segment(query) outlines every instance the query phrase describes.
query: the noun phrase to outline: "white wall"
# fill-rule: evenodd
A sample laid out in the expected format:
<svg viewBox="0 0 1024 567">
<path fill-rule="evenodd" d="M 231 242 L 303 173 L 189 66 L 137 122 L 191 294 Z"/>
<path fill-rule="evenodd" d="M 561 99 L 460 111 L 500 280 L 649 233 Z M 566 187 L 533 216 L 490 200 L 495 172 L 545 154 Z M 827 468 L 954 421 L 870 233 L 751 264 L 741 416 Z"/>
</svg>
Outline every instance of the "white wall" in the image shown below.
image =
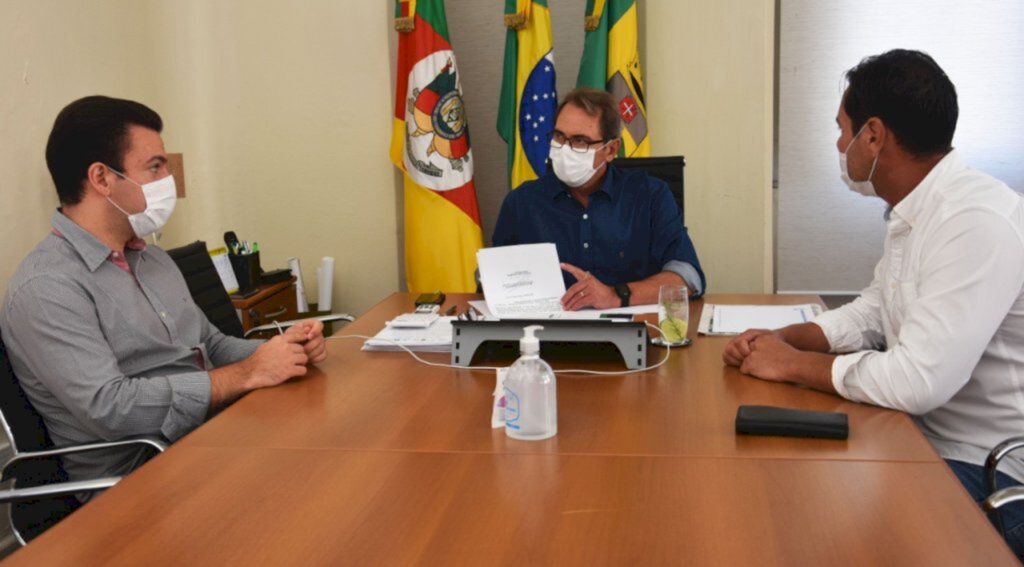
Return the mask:
<svg viewBox="0 0 1024 567">
<path fill-rule="evenodd" d="M 708 279 L 709 292 L 772 292 L 772 214 L 771 201 L 773 116 L 774 2 L 770 0 L 720 0 L 713 2 L 697 0 L 652 0 L 646 4 L 646 75 L 653 155 L 686 155 L 686 220 Z"/>
<path fill-rule="evenodd" d="M 310 0 L 300 4 L 247 0 L 154 2 L 26 0 L 0 1 L 0 168 L 9 180 L 0 194 L 0 214 L 6 245 L 0 252 L 0 286 L 4 286 L 22 257 L 45 235 L 51 213 L 57 202 L 43 159 L 45 141 L 57 111 L 80 96 L 99 93 L 139 100 L 154 108 L 164 117 L 166 147 L 185 154 L 187 198 L 181 201 L 164 234 L 162 245 L 173 246 L 200 239 L 219 244 L 225 230 L 234 229 L 241 237 L 261 242 L 263 267 L 284 267 L 287 256 L 300 256 L 311 295 L 316 293 L 315 267 L 325 254 L 336 257 L 334 309 L 360 313 L 387 293 L 399 289 L 394 174 L 387 156 L 390 131 L 391 79 L 387 46 L 393 11 L 382 5 L 376 10 L 352 10 L 350 5 L 330 0 Z"/>
<path fill-rule="evenodd" d="M 242 238 L 260 242 L 263 267 L 285 267 L 288 256 L 300 257 L 309 298 L 316 300 L 315 268 L 323 255 L 336 257 L 334 311 L 362 312 L 387 293 L 398 289 L 397 225 L 393 173 L 388 157 L 391 96 L 387 34 L 392 33 L 390 10 L 355 10 L 340 1 L 321 0 L 298 3 L 244 0 L 212 2 L 189 0 L 159 4 L 164 35 L 159 43 L 164 79 L 163 110 L 168 126 L 165 138 L 169 150 L 185 152 L 188 192 L 164 238 L 178 245 L 198 238 L 221 243 L 224 230 L 233 229 Z"/>
</svg>

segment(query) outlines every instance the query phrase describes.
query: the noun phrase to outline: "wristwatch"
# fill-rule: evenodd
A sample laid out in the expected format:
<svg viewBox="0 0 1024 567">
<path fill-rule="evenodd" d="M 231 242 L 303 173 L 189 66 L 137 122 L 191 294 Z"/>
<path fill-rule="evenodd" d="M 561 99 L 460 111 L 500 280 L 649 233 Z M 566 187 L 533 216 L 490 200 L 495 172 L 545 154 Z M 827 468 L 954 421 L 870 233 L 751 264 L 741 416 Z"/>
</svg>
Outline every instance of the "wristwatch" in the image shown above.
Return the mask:
<svg viewBox="0 0 1024 567">
<path fill-rule="evenodd" d="M 630 303 L 631 291 L 627 284 L 614 284 L 614 289 L 621 301 L 621 307 L 629 306 Z"/>
</svg>

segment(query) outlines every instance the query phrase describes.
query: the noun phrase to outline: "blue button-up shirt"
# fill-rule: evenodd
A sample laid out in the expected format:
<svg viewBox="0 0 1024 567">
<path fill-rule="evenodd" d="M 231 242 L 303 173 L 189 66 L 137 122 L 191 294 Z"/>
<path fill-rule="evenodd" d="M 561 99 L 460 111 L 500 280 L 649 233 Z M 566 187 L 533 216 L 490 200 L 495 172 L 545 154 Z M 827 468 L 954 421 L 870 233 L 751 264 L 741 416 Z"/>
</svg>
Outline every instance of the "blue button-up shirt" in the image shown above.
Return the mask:
<svg viewBox="0 0 1024 567">
<path fill-rule="evenodd" d="M 570 263 L 591 273 L 607 286 L 642 280 L 662 271 L 671 271 L 682 276 L 696 296 L 703 293 L 706 283 L 695 249 L 682 222 L 678 208 L 666 183 L 639 171 L 625 171 L 608 165 L 608 170 L 599 188 L 590 195 L 588 206 L 584 207 L 570 195 L 567 187 L 550 172 L 538 179 L 524 184 L 506 196 L 497 221 L 492 241 L 494 246 L 551 242 L 556 245 L 560 261 Z M 563 271 L 567 288 L 575 282 L 575 277 Z"/>
</svg>

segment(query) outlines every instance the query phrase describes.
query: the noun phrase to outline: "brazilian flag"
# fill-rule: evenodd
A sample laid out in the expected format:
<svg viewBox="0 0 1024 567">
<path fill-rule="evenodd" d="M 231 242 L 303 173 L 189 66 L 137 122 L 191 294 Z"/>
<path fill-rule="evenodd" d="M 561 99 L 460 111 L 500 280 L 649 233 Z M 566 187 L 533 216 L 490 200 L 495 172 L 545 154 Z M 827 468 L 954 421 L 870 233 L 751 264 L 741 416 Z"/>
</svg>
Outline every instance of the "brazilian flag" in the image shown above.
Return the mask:
<svg viewBox="0 0 1024 567">
<path fill-rule="evenodd" d="M 549 136 L 553 129 L 557 100 L 548 0 L 506 0 L 504 20 L 507 28 L 503 75 L 497 123 L 498 133 L 507 145 L 510 190 L 514 189 L 524 182 L 535 179 L 544 173 L 549 152 Z"/>
<path fill-rule="evenodd" d="M 637 0 L 588 0 L 585 21 L 586 34 L 583 53 L 576 86 L 586 86 L 608 91 L 616 102 L 623 124 L 621 155 L 628 157 L 645 157 L 650 155 L 650 143 L 644 89 L 637 44 L 638 40 L 637 23 Z"/>
</svg>

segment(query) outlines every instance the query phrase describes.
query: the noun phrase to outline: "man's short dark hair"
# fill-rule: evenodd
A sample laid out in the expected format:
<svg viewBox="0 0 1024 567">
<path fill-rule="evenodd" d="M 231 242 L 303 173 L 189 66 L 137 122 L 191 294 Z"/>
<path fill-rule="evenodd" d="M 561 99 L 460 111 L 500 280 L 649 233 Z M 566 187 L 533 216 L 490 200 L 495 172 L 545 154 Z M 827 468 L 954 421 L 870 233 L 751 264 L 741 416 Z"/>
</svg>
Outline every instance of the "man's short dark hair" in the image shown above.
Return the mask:
<svg viewBox="0 0 1024 567">
<path fill-rule="evenodd" d="M 614 101 L 609 93 L 589 87 L 579 87 L 568 93 L 561 102 L 558 107 L 555 120 L 566 105 L 571 104 L 583 110 L 587 115 L 599 118 L 602 140 L 608 141 L 619 137 L 621 129 L 620 117 Z"/>
<path fill-rule="evenodd" d="M 79 204 L 83 194 L 83 185 L 89 166 L 96 162 L 100 162 L 124 172 L 123 158 L 128 149 L 129 140 L 128 133 L 129 125 L 136 125 L 160 132 L 162 128 L 162 120 L 156 112 L 144 105 L 133 101 L 100 96 L 89 96 L 70 103 L 58 114 L 50 134 L 46 149 L 46 161 L 55 184 L 60 202 L 65 205 Z"/>
<path fill-rule="evenodd" d="M 950 152 L 958 116 L 958 103 L 954 85 L 932 57 L 920 51 L 897 49 L 866 58 L 846 73 L 848 84 L 843 108 L 852 121 L 853 131 L 857 132 L 871 116 L 879 117 L 895 135 L 896 140 L 906 151 L 919 157 Z"/>
</svg>

